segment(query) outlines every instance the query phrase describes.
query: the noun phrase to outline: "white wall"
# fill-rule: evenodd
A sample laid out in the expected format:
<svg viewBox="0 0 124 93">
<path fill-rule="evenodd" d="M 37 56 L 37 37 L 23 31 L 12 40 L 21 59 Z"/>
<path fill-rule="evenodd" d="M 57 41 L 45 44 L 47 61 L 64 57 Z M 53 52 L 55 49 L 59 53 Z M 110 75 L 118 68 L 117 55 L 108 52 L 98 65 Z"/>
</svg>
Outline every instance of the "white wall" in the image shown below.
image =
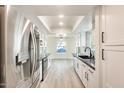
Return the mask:
<svg viewBox="0 0 124 93">
<path fill-rule="evenodd" d="M 77 46 L 74 48 L 76 48 L 76 52 L 78 53 L 82 53 L 80 54 L 84 53 L 84 49 L 86 46 L 86 42 L 87 44 L 86 39 L 86 32 L 91 31 L 92 31 L 93 28 L 92 19 L 93 18 L 91 14 L 88 14 L 88 15 L 84 17 L 82 21 L 81 21 L 79 25 L 77 25 L 77 29 L 76 27 L 74 31 L 76 34 L 75 38 L 76 37 Z"/>
<path fill-rule="evenodd" d="M 59 27 L 61 28 L 52 28 L 52 30 L 53 32 L 58 34 L 63 33 L 71 33 L 72 29 L 70 28 L 63 28 Z"/>
<path fill-rule="evenodd" d="M 75 50 L 74 51 L 75 43 L 75 38 L 73 37 L 67 37 L 64 39 L 66 43 L 67 52 L 63 54 L 60 54 L 56 52 L 57 42 L 59 39 L 58 37 L 54 37 L 50 36 L 52 37 L 48 37 L 47 48 L 49 53 L 51 53 L 53 59 L 63 58 L 62 59 L 64 58 L 65 60 L 65 58 L 68 59 L 72 58 L 72 54 Z"/>
</svg>

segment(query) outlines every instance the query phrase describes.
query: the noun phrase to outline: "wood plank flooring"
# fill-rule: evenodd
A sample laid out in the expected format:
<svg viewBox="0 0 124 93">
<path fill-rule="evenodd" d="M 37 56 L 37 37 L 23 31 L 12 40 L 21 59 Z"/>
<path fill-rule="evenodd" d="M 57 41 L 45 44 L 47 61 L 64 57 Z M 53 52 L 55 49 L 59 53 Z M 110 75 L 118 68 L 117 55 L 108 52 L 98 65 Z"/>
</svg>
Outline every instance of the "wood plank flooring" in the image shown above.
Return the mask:
<svg viewBox="0 0 124 93">
<path fill-rule="evenodd" d="M 79 78 L 74 70 L 73 65 L 71 60 L 54 60 L 52 63 L 52 64 L 44 81 L 42 83 L 41 81 L 40 87 L 43 88 L 84 88 L 84 87 Z"/>
</svg>

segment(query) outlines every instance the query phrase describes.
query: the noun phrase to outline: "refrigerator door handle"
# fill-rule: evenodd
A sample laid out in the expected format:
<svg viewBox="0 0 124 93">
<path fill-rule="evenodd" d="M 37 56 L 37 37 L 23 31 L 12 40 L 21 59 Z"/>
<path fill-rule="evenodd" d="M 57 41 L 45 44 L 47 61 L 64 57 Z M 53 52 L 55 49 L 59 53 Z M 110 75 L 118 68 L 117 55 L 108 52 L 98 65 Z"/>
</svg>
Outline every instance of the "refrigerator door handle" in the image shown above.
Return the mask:
<svg viewBox="0 0 124 93">
<path fill-rule="evenodd" d="M 35 67 L 36 55 L 36 43 L 33 30 L 33 27 L 31 27 L 30 31 L 31 29 L 31 35 L 33 43 L 34 51 L 34 55 L 32 68 L 31 74 L 31 78 L 33 78 L 34 71 Z"/>
</svg>

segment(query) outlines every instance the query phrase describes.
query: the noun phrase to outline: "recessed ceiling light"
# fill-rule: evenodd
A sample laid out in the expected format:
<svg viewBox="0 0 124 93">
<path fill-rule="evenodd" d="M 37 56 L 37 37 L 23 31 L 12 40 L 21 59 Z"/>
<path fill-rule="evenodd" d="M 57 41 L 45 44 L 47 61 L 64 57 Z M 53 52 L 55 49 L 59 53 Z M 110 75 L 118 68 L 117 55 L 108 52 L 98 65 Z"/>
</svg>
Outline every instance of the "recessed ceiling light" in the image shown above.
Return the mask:
<svg viewBox="0 0 124 93">
<path fill-rule="evenodd" d="M 63 18 L 65 16 L 61 14 L 60 13 L 59 18 Z"/>
<path fill-rule="evenodd" d="M 62 26 L 63 26 L 63 22 L 59 22 L 59 25 Z"/>
</svg>

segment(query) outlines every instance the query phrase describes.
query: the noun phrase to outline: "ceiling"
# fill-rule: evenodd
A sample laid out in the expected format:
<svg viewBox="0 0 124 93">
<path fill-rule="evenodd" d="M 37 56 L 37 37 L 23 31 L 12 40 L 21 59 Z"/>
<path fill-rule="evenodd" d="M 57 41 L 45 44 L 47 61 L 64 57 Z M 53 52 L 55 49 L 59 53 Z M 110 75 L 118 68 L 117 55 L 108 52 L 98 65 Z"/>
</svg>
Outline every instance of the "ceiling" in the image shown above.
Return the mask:
<svg viewBox="0 0 124 93">
<path fill-rule="evenodd" d="M 21 10 L 26 13 L 30 13 L 37 16 L 59 16 L 57 15 L 62 14 L 66 16 L 81 16 L 85 15 L 91 11 L 92 11 L 92 9 L 96 6 L 94 5 L 15 5 L 15 7 L 19 9 L 20 10 Z"/>
<path fill-rule="evenodd" d="M 85 16 L 90 12 L 97 6 L 93 5 L 27 5 L 17 6 L 18 5 L 14 6 L 19 10 L 25 13 L 32 14 L 30 15 L 38 16 L 38 17 L 46 26 L 51 34 L 56 33 L 54 34 L 61 33 L 71 33 L 73 30 L 80 22 L 84 17 Z M 63 18 L 59 18 L 60 13 L 61 14 L 65 16 Z M 63 24 L 62 26 L 58 23 L 62 22 Z"/>
<path fill-rule="evenodd" d="M 76 24 L 78 24 L 78 22 L 84 17 L 82 16 L 65 16 L 62 18 L 57 17 L 59 16 L 38 16 L 41 21 L 45 24 L 46 24 L 48 28 L 51 33 L 59 33 L 57 32 L 62 33 L 71 33 Z M 62 22 L 64 24 L 62 26 L 58 23 Z"/>
</svg>

